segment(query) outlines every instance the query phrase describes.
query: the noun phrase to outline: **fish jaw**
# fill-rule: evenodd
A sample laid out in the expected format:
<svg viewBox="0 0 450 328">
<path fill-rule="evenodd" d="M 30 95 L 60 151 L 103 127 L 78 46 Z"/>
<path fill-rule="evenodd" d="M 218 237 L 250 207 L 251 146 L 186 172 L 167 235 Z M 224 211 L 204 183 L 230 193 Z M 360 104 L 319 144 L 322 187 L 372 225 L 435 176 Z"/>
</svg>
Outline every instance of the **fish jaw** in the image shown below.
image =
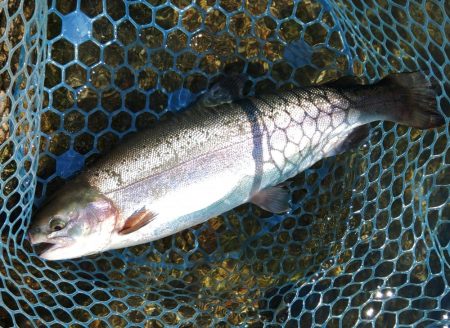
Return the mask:
<svg viewBox="0 0 450 328">
<path fill-rule="evenodd" d="M 38 255 L 42 258 L 48 260 L 54 260 L 67 259 L 71 252 L 70 250 L 75 243 L 75 239 L 68 237 L 61 237 L 53 238 L 49 239 L 44 236 L 38 237 L 29 234 L 30 243 L 34 246 L 38 245 L 37 249 L 42 247 L 39 246 L 43 245 L 45 248 L 38 252 Z"/>
<path fill-rule="evenodd" d="M 111 239 L 112 236 L 106 236 L 109 238 L 105 238 L 101 235 L 97 235 L 80 238 L 75 238 L 68 236 L 55 236 L 39 234 L 39 235 L 29 233 L 28 238 L 32 246 L 33 246 L 40 257 L 46 260 L 63 260 L 77 258 L 101 252 L 110 249 Z"/>
</svg>

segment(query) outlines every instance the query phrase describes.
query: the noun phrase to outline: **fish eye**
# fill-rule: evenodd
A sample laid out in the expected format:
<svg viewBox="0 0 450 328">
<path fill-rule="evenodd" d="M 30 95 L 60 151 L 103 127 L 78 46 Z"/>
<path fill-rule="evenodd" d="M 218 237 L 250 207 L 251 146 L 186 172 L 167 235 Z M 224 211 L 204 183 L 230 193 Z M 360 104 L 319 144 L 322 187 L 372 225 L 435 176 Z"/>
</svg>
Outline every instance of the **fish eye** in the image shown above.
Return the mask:
<svg viewBox="0 0 450 328">
<path fill-rule="evenodd" d="M 49 222 L 49 226 L 52 232 L 53 231 L 58 231 L 62 230 L 65 226 L 66 224 L 62 219 L 58 218 L 54 218 Z"/>
</svg>

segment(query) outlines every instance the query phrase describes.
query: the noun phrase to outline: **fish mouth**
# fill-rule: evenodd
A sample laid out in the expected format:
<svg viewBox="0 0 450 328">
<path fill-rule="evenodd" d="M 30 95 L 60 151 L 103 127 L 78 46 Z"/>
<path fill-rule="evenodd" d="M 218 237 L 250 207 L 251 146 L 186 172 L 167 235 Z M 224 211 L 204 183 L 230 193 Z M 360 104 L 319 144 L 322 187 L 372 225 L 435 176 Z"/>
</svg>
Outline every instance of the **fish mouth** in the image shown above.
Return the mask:
<svg viewBox="0 0 450 328">
<path fill-rule="evenodd" d="M 47 238 L 44 240 L 34 240 L 32 236 L 29 237 L 30 242 L 38 256 L 42 258 L 46 258 L 52 253 L 56 250 L 62 248 L 67 247 L 71 245 L 75 242 L 73 238 L 67 237 L 61 237 Z"/>
</svg>

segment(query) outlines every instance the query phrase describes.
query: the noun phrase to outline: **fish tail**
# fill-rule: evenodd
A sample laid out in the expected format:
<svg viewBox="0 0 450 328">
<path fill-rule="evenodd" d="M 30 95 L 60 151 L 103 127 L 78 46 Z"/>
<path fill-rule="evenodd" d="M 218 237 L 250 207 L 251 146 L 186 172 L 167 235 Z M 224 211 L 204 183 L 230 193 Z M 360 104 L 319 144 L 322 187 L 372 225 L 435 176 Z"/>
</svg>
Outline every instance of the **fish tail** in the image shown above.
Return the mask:
<svg viewBox="0 0 450 328">
<path fill-rule="evenodd" d="M 433 86 L 425 77 L 421 72 L 414 72 L 412 73 L 406 73 L 394 74 L 387 77 L 380 82 L 393 96 L 400 101 L 397 109 L 387 108 L 386 119 L 395 122 L 408 126 L 423 129 L 429 129 L 439 127 L 445 123 L 445 118 L 438 112 L 437 108 L 436 93 Z"/>
</svg>

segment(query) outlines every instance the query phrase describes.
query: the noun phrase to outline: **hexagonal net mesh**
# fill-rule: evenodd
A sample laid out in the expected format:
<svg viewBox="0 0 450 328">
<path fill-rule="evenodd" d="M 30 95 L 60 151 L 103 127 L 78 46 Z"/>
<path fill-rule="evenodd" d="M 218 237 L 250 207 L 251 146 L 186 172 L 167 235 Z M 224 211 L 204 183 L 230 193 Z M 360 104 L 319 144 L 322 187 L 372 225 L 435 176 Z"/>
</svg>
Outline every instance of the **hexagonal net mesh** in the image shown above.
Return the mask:
<svg viewBox="0 0 450 328">
<path fill-rule="evenodd" d="M 48 2 L 29 0 L 8 0 L 0 3 L 0 95 L 1 189 L 0 326 L 98 327 L 229 326 L 343 327 L 444 326 L 448 321 L 450 298 L 449 116 L 450 108 L 450 7 L 447 1 L 375 0 L 368 1 L 326 0 L 221 0 L 126 1 L 122 0 L 53 0 Z M 447 118 L 445 127 L 426 132 L 386 123 L 375 124 L 365 146 L 354 152 L 321 161 L 295 178 L 290 186 L 292 211 L 285 215 L 272 215 L 248 204 L 171 237 L 147 244 L 70 261 L 46 262 L 35 256 L 25 236 L 34 200 L 36 204 L 59 187 L 63 181 L 130 132 L 158 124 L 159 119 L 191 104 L 221 73 L 245 73 L 251 82 L 250 94 L 281 88 L 324 83 L 350 73 L 368 84 L 392 72 L 413 71 L 420 69 L 438 86 L 438 108 Z"/>
</svg>

